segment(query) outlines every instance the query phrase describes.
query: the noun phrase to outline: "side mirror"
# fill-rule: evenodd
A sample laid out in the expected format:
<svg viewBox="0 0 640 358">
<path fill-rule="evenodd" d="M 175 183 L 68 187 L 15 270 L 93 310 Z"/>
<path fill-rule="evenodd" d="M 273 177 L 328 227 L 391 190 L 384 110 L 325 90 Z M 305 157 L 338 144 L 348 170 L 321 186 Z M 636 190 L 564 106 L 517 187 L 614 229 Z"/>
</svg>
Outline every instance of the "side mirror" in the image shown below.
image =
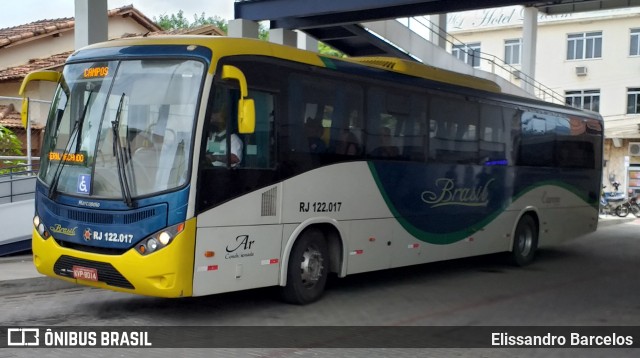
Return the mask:
<svg viewBox="0 0 640 358">
<path fill-rule="evenodd" d="M 23 97 L 20 114 L 21 116 L 21 121 L 24 128 L 28 128 L 28 122 L 29 102 L 29 98 L 27 97 Z"/>
<path fill-rule="evenodd" d="M 19 93 L 23 98 L 21 109 L 21 120 L 24 127 L 27 128 L 28 123 L 28 119 L 29 99 L 25 95 L 25 91 L 28 84 L 32 81 L 41 81 L 58 82 L 62 75 L 60 72 L 54 71 L 36 71 L 28 74 L 24 78 L 20 88 Z"/>
<path fill-rule="evenodd" d="M 248 87 L 245 76 L 239 68 L 229 65 L 224 65 L 222 69 L 222 78 L 227 79 L 238 80 L 241 94 L 241 98 L 238 102 L 238 131 L 242 134 L 247 134 L 254 133 L 255 129 L 255 104 L 252 98 L 248 98 Z"/>
<path fill-rule="evenodd" d="M 250 98 L 240 99 L 238 105 L 238 129 L 239 133 L 244 134 L 250 134 L 255 132 L 255 104 L 253 99 Z"/>
</svg>

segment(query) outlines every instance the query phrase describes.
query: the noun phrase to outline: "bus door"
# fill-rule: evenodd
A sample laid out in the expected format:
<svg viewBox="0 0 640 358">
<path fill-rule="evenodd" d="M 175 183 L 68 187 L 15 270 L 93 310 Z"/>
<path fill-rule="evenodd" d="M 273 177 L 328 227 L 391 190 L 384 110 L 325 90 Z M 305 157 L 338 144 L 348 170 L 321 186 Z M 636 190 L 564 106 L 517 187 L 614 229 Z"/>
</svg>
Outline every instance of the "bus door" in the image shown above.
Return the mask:
<svg viewBox="0 0 640 358">
<path fill-rule="evenodd" d="M 215 83 L 218 87 L 213 92 L 206 119 L 224 110 L 227 119 L 224 128 L 214 128 L 219 123 L 205 122 L 201 145 L 199 176 L 197 191 L 197 231 L 194 276 L 194 295 L 201 295 L 274 285 L 278 284 L 280 263 L 282 230 L 280 209 L 277 204 L 282 192 L 276 170 L 275 129 L 275 94 L 267 92 L 249 90 L 249 97 L 254 100 L 256 124 L 254 133 L 242 134 L 237 131 L 236 121 L 238 89 Z M 223 138 L 219 145 L 211 138 L 222 133 Z M 240 160 L 234 163 L 231 159 L 232 153 Z"/>
</svg>

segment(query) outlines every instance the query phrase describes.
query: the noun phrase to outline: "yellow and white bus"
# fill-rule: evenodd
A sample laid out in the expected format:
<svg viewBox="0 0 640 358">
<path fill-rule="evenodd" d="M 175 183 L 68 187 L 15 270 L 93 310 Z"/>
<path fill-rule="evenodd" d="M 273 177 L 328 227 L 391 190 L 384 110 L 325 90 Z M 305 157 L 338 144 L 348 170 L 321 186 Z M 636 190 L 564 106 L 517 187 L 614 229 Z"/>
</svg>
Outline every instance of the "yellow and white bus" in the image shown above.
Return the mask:
<svg viewBox="0 0 640 358">
<path fill-rule="evenodd" d="M 202 37 L 153 37 L 111 41 L 83 48 L 69 57 L 61 73 L 37 72 L 24 79 L 22 92 L 33 79 L 58 81 L 46 126 L 36 197 L 32 250 L 36 269 L 45 275 L 84 285 L 145 295 L 165 297 L 199 296 L 268 286 L 281 286 L 286 301 L 302 304 L 317 300 L 323 293 L 328 274 L 344 275 L 504 251 L 520 266 L 531 262 L 538 246 L 551 245 L 596 230 L 602 159 L 603 125 L 600 115 L 503 93 L 493 82 L 393 58 L 361 58 L 339 59 L 256 40 Z M 213 149 L 210 142 L 214 131 L 224 133 L 223 144 Z M 226 118 L 226 129 L 212 123 L 214 114 Z M 230 165 L 232 154 L 240 161 Z"/>
</svg>

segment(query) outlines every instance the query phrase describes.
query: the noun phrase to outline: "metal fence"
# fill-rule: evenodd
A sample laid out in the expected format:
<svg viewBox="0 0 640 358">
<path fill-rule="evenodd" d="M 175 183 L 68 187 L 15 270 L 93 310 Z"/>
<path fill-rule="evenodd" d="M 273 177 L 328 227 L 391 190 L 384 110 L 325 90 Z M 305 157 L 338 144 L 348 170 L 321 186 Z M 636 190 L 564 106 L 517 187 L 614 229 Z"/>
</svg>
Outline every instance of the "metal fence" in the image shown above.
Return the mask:
<svg viewBox="0 0 640 358">
<path fill-rule="evenodd" d="M 0 168 L 0 204 L 5 204 L 34 198 L 35 186 L 39 164 L 25 165 L 16 166 Z M 0 157 L 0 160 L 7 160 L 7 158 L 25 159 L 25 157 Z"/>
<path fill-rule="evenodd" d="M 32 118 L 32 104 L 36 104 L 39 106 L 47 106 L 44 108 L 49 108 L 51 101 L 47 100 L 33 99 L 28 97 L 23 99 L 22 97 L 14 97 L 0 96 L 0 102 L 14 104 L 15 109 L 15 102 L 22 103 L 23 100 L 27 99 L 27 107 L 28 119 L 31 124 L 33 123 Z M 31 165 L 33 160 L 36 160 L 32 156 L 31 130 L 25 130 L 26 140 L 26 157 L 18 157 L 26 161 L 27 165 Z M 14 159 L 6 159 L 9 158 L 18 158 L 16 157 L 0 157 L 0 160 L 16 160 Z M 20 106 L 16 107 L 20 109 Z"/>
<path fill-rule="evenodd" d="M 470 57 L 478 57 L 481 61 L 485 61 L 488 65 L 481 68 L 501 77 L 515 85 L 519 85 L 524 82 L 533 89 L 533 94 L 540 99 L 549 102 L 561 104 L 565 103 L 565 97 L 558 93 L 524 73 L 519 69 L 511 65 L 506 63 L 500 58 L 494 55 L 481 52 L 467 47 L 465 43 L 459 40 L 449 33 L 448 33 L 428 19 L 424 17 L 412 17 L 407 19 L 407 23 L 402 23 L 409 28 L 418 34 L 429 33 L 441 38 L 448 43 L 451 48 L 456 47 L 467 54 Z M 518 80 L 519 82 L 513 81 Z"/>
</svg>

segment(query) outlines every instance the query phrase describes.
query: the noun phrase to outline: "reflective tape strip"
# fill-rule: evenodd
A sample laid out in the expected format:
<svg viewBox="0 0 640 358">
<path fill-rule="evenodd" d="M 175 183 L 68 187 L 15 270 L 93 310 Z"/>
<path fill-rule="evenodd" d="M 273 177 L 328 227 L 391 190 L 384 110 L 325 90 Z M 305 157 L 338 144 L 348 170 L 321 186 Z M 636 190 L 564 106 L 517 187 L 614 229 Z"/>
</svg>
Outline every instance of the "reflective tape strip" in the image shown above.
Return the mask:
<svg viewBox="0 0 640 358">
<path fill-rule="evenodd" d="M 206 266 L 201 266 L 197 268 L 198 273 L 199 272 L 214 271 L 218 270 L 218 265 L 210 265 Z"/>
</svg>

